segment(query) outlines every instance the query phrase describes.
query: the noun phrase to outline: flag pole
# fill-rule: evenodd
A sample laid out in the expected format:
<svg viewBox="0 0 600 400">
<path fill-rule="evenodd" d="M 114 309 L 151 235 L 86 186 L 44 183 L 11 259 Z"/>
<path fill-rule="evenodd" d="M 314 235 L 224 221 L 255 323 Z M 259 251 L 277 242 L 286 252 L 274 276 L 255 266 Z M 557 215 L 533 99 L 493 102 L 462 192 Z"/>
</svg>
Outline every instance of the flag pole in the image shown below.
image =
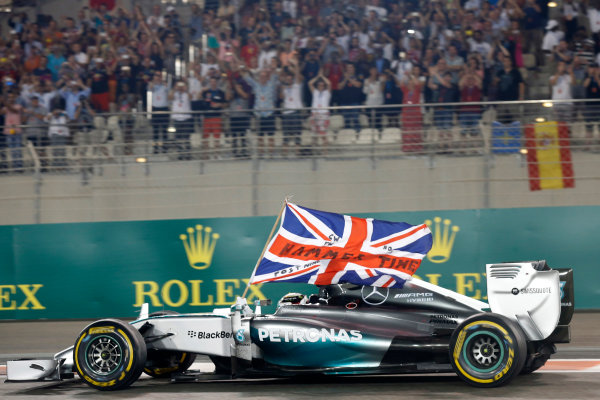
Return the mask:
<svg viewBox="0 0 600 400">
<path fill-rule="evenodd" d="M 282 206 L 275 222 L 270 233 L 262 252 L 257 261 L 247 285 L 241 297 L 245 298 L 251 284 L 251 282 L 255 275 L 256 270 L 265 253 L 270 242 L 278 225 L 281 218 L 283 212 L 288 202 L 287 196 Z"/>
</svg>

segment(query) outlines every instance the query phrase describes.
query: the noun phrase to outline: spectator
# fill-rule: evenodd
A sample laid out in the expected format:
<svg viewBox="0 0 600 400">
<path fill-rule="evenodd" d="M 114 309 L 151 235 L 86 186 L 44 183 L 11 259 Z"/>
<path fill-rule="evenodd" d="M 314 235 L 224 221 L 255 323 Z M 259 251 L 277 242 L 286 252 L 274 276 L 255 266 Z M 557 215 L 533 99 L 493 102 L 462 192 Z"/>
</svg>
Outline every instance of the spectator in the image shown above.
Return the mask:
<svg viewBox="0 0 600 400">
<path fill-rule="evenodd" d="M 553 48 L 554 58 L 554 62 L 557 63 L 561 61 L 567 63 L 567 64 L 571 62 L 573 58 L 573 52 L 568 48 L 568 44 L 565 39 L 561 39 L 558 43 L 558 45 Z"/>
<path fill-rule="evenodd" d="M 584 113 L 583 115 L 586 122 L 586 147 L 592 145 L 594 134 L 594 125 L 597 126 L 600 119 L 600 69 L 596 63 L 594 63 L 588 66 L 587 74 L 583 84 L 585 91 L 586 98 L 592 100 L 585 104 Z"/>
<path fill-rule="evenodd" d="M 578 26 L 578 20 L 580 9 L 579 2 L 575 2 L 572 0 L 564 0 L 563 4 L 562 13 L 562 17 L 565 24 L 565 36 L 568 41 L 572 40 L 576 30 Z"/>
<path fill-rule="evenodd" d="M 23 141 L 22 140 L 22 131 L 21 127 L 23 119 L 23 106 L 17 102 L 17 95 L 13 92 L 9 92 L 6 103 L 2 109 L 2 113 L 4 116 L 4 136 L 7 146 L 10 150 L 11 158 L 11 167 L 17 172 L 21 172 L 23 167 L 22 152 Z"/>
<path fill-rule="evenodd" d="M 99 112 L 105 112 L 109 111 L 109 105 L 110 101 L 109 94 L 109 75 L 113 73 L 114 70 L 108 66 L 105 66 L 104 59 L 100 58 L 95 59 L 94 67 L 92 68 L 88 82 L 88 86 L 90 87 L 91 99 L 91 103 L 95 110 Z"/>
<path fill-rule="evenodd" d="M 258 133 L 258 142 L 259 156 L 263 154 L 265 149 L 263 140 L 264 136 L 268 136 L 268 144 L 266 149 L 268 154 L 272 154 L 274 147 L 275 119 L 274 112 L 276 95 L 276 91 L 278 75 L 276 72 L 264 69 L 259 72 L 258 80 L 256 80 L 250 75 L 246 69 L 243 69 L 243 76 L 246 81 L 252 88 L 255 96 L 254 105 L 254 111 L 255 115 L 258 119 L 259 126 Z"/>
<path fill-rule="evenodd" d="M 422 150 L 423 134 L 423 125 L 421 107 L 412 106 L 421 103 L 422 91 L 424 84 L 419 65 L 415 65 L 405 79 L 401 84 L 401 89 L 403 93 L 403 104 L 408 105 L 402 109 L 402 150 L 405 152 L 418 152 Z"/>
<path fill-rule="evenodd" d="M 383 91 L 384 101 L 384 105 L 389 106 L 382 110 L 381 114 L 387 116 L 388 122 L 388 126 L 394 126 L 399 127 L 398 117 L 402 110 L 400 107 L 390 107 L 395 105 L 402 104 L 402 99 L 401 82 L 393 72 L 389 69 L 384 72 L 382 77 L 384 81 L 384 87 Z"/>
<path fill-rule="evenodd" d="M 324 64 L 323 69 L 324 74 L 329 80 L 331 82 L 332 100 L 333 104 L 338 102 L 338 94 L 340 83 L 342 79 L 344 72 L 345 67 L 340 58 L 338 53 L 334 52 L 331 59 L 328 63 Z"/>
<path fill-rule="evenodd" d="M 435 103 L 450 103 L 458 100 L 458 91 L 456 85 L 452 83 L 452 76 L 450 71 L 445 68 L 445 59 L 440 59 L 437 66 L 429 68 L 429 74 L 428 86 L 432 93 L 432 101 Z M 435 106 L 434 111 L 434 122 L 438 130 L 438 137 L 441 143 L 440 149 L 448 150 L 452 141 L 453 111 L 452 107 L 442 106 Z"/>
<path fill-rule="evenodd" d="M 62 110 L 57 108 L 47 115 L 45 119 L 49 126 L 48 131 L 49 144 L 53 147 L 52 152 L 52 156 L 53 160 L 52 165 L 55 167 L 62 167 L 66 166 L 66 150 L 64 146 L 66 146 L 70 135 L 70 131 L 68 125 L 69 119 L 68 115 Z"/>
<path fill-rule="evenodd" d="M 81 96 L 77 105 L 74 117 L 75 126 L 80 130 L 86 132 L 93 128 L 93 119 L 96 115 L 96 113 L 93 109 L 88 98 Z"/>
<path fill-rule="evenodd" d="M 39 78 L 41 80 L 53 81 L 52 80 L 52 73 L 48 67 L 47 66 L 47 57 L 43 56 L 41 56 L 39 62 L 39 66 L 37 67 L 33 70 L 33 74 Z"/>
<path fill-rule="evenodd" d="M 523 50 L 525 53 L 529 53 L 533 50 L 535 56 L 537 65 L 543 65 L 545 61 L 543 56 L 541 44 L 543 40 L 543 27 L 544 17 L 541 4 L 536 0 L 526 0 L 522 10 L 525 15 L 523 23 L 523 42 L 524 46 Z"/>
<path fill-rule="evenodd" d="M 232 140 L 232 148 L 234 157 L 248 157 L 246 137 L 246 132 L 250 124 L 250 114 L 246 111 L 250 109 L 251 89 L 247 82 L 238 75 L 232 79 L 226 94 L 226 99 L 229 103 L 230 115 L 230 129 Z"/>
<path fill-rule="evenodd" d="M 452 83 L 458 83 L 460 73 L 463 69 L 465 64 L 464 60 L 458 53 L 456 45 L 449 45 L 447 55 L 446 53 L 445 61 L 448 69 L 452 75 Z"/>
<path fill-rule="evenodd" d="M 461 127 L 461 135 L 463 142 L 467 136 L 474 137 L 479 135 L 479 129 L 478 127 L 481 116 L 481 106 L 475 105 L 462 105 L 459 110 L 459 119 Z M 460 95 L 460 102 L 481 102 L 482 98 L 482 78 L 472 70 L 466 72 L 462 77 L 459 83 Z"/>
<path fill-rule="evenodd" d="M 514 68 L 512 59 L 509 57 L 504 57 L 503 62 L 503 69 L 498 72 L 495 78 L 497 87 L 497 99 L 501 101 L 512 101 L 523 100 L 524 98 L 525 85 L 521 74 L 518 69 Z M 519 106 L 515 104 L 502 104 L 498 106 L 498 117 L 500 122 L 507 123 L 516 120 L 519 116 Z"/>
<path fill-rule="evenodd" d="M 555 46 L 559 44 L 560 40 L 564 38 L 565 36 L 564 32 L 560 31 L 558 22 L 555 20 L 549 20 L 546 26 L 546 33 L 544 36 L 542 44 L 542 50 L 546 52 L 553 52 Z"/>
<path fill-rule="evenodd" d="M 313 144 L 317 145 L 318 137 L 322 137 L 322 149 L 324 153 L 327 142 L 327 138 L 326 136 L 329 125 L 329 109 L 331 98 L 331 84 L 327 78 L 320 71 L 308 84 L 312 94 L 312 110 L 311 121 L 313 132 Z"/>
<path fill-rule="evenodd" d="M 380 78 L 377 68 L 374 66 L 369 69 L 369 75 L 364 83 L 363 92 L 366 96 L 365 106 L 376 106 L 373 108 L 367 108 L 366 110 L 369 120 L 369 126 L 378 130 L 380 130 L 382 125 L 381 119 L 382 115 L 380 107 L 383 103 L 384 98 L 383 93 L 385 84 L 384 80 Z"/>
<path fill-rule="evenodd" d="M 200 7 L 195 3 L 191 5 L 191 15 L 190 20 L 188 26 L 189 27 L 192 41 L 196 41 L 200 40 L 204 32 L 203 27 L 203 18 Z"/>
<path fill-rule="evenodd" d="M 63 82 L 62 80 L 57 82 L 57 86 L 60 87 L 58 93 L 61 95 L 65 102 L 65 107 L 66 115 L 73 121 L 77 103 L 81 96 L 88 97 L 90 94 L 90 89 L 83 84 L 81 80 L 71 80 L 67 82 Z"/>
<path fill-rule="evenodd" d="M 178 153 L 178 159 L 190 159 L 190 136 L 193 132 L 193 119 L 191 113 L 191 100 L 185 82 L 179 81 L 174 85 L 174 89 L 170 91 L 169 95 L 171 119 L 175 133 L 174 137 L 175 141 L 175 147 Z"/>
<path fill-rule="evenodd" d="M 302 110 L 303 106 L 302 99 L 302 87 L 303 81 L 297 61 L 293 61 L 290 67 L 290 71 L 283 76 L 280 94 L 284 111 L 282 113 L 282 123 L 284 137 L 283 140 L 283 156 L 287 156 L 287 148 L 290 142 L 295 143 L 298 153 L 301 142 L 302 126 Z"/>
<path fill-rule="evenodd" d="M 359 118 L 359 114 L 357 106 L 361 105 L 362 90 L 364 78 L 362 75 L 357 75 L 354 64 L 348 62 L 345 67 L 344 75 L 339 85 L 338 104 L 344 107 L 349 107 L 341 110 L 344 120 L 346 128 L 351 128 L 357 131 L 360 129 Z"/>
<path fill-rule="evenodd" d="M 398 60 L 394 60 L 391 64 L 391 69 L 395 71 L 397 80 L 400 82 L 403 82 L 407 73 L 409 73 L 412 68 L 412 63 L 407 57 L 407 53 L 401 49 L 398 54 Z"/>
<path fill-rule="evenodd" d="M 24 123 L 26 126 L 26 138 L 32 142 L 37 147 L 45 144 L 43 140 L 45 133 L 44 127 L 45 123 L 44 119 L 48 113 L 48 110 L 40 104 L 39 95 L 35 94 L 31 94 L 30 103 L 23 111 Z"/>
<path fill-rule="evenodd" d="M 573 99 L 572 92 L 572 85 L 574 81 L 573 70 L 573 65 L 567 67 L 566 63 L 561 61 L 557 65 L 556 72 L 551 76 L 549 81 L 552 88 L 552 100 L 569 100 Z M 553 109 L 554 114 L 558 121 L 568 122 L 572 120 L 573 112 L 573 104 L 561 102 L 554 104 Z"/>
<path fill-rule="evenodd" d="M 214 139 L 215 147 L 218 151 L 220 147 L 220 140 L 223 130 L 222 111 L 227 105 L 225 93 L 219 89 L 218 85 L 219 83 L 216 77 L 210 78 L 208 87 L 202 92 L 202 98 L 205 104 L 205 108 L 207 111 L 204 116 L 204 120 L 202 140 L 202 149 L 206 152 L 209 146 L 209 141 L 212 135 Z"/>
<path fill-rule="evenodd" d="M 163 80 L 161 72 L 156 71 L 151 82 L 148 87 L 151 93 L 152 116 L 153 138 L 153 152 L 154 154 L 166 152 L 168 138 L 168 134 L 167 130 L 169 122 L 169 116 L 167 113 L 169 110 L 169 105 L 168 98 L 169 94 L 167 85 Z"/>
</svg>

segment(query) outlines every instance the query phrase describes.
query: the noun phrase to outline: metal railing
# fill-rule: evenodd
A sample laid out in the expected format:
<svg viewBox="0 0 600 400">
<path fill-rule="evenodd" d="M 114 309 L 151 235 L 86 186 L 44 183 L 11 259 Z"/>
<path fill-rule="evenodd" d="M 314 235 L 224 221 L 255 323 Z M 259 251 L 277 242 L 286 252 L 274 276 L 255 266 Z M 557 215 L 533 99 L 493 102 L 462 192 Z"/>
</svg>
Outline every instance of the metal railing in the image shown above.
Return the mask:
<svg viewBox="0 0 600 400">
<path fill-rule="evenodd" d="M 523 129 L 528 124 L 545 121 L 561 121 L 568 125 L 570 132 L 569 143 L 573 151 L 600 151 L 600 102 L 591 100 L 555 101 L 536 101 L 515 102 L 455 103 L 380 106 L 333 107 L 315 112 L 307 108 L 296 110 L 275 109 L 267 110 L 226 110 L 218 114 L 205 111 L 184 114 L 171 112 L 112 114 L 98 114 L 88 123 L 68 123 L 70 134 L 62 140 L 48 134 L 48 126 L 20 125 L 21 144 L 17 146 L 4 135 L 4 146 L 0 151 L 0 171 L 11 173 L 81 173 L 85 182 L 93 174 L 95 168 L 107 164 L 151 163 L 194 160 L 205 162 L 227 160 L 308 158 L 401 157 L 405 156 L 447 154 L 460 156 L 508 153 L 524 150 Z M 499 129 L 507 132 L 498 134 Z"/>
</svg>

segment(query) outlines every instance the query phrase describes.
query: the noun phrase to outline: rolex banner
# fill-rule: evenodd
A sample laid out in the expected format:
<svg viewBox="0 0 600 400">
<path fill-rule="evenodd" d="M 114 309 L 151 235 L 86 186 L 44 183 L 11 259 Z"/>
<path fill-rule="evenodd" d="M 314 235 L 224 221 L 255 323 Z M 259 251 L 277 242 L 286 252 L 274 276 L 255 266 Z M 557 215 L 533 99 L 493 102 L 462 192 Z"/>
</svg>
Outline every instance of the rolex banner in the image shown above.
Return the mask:
<svg viewBox="0 0 600 400">
<path fill-rule="evenodd" d="M 551 121 L 527 125 L 525 130 L 529 181 L 530 190 L 534 191 L 537 190 L 571 188 L 575 187 L 574 173 L 569 142 L 569 129 L 566 124 L 560 122 Z"/>
<path fill-rule="evenodd" d="M 214 308 L 228 307 L 244 292 L 276 217 L 249 217 L 115 222 L 0 226 L 0 320 L 19 319 L 66 319 L 135 318 L 144 302 L 149 304 L 150 312 L 168 310 L 180 312 L 211 312 Z M 551 267 L 574 269 L 576 308 L 599 308 L 600 289 L 596 265 L 600 255 L 596 241 L 600 234 L 600 226 L 597 222 L 600 206 L 583 207 L 559 207 L 378 213 L 360 214 L 356 217 L 392 221 L 404 221 L 417 226 L 425 223 L 431 231 L 431 249 L 423 259 L 412 279 L 420 279 L 486 302 L 485 264 L 510 260 L 529 260 L 546 259 Z M 319 290 L 315 286 L 302 283 L 282 283 L 258 282 L 248 287 L 248 303 L 267 298 L 276 303 L 285 293 L 298 292 L 308 295 Z M 392 259 L 383 257 L 377 260 L 391 265 Z M 295 246 L 289 253 L 299 252 Z"/>
</svg>

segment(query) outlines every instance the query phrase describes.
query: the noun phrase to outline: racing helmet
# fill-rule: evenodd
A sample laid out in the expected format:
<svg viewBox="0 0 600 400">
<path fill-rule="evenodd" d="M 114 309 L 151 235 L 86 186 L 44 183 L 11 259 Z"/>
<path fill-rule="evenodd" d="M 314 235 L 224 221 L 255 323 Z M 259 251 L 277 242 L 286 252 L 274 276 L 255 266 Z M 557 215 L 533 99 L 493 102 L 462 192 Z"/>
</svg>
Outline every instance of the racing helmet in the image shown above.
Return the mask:
<svg viewBox="0 0 600 400">
<path fill-rule="evenodd" d="M 307 304 L 308 300 L 306 296 L 300 293 L 288 293 L 281 298 L 278 303 L 278 307 L 284 305 L 292 305 Z"/>
</svg>

